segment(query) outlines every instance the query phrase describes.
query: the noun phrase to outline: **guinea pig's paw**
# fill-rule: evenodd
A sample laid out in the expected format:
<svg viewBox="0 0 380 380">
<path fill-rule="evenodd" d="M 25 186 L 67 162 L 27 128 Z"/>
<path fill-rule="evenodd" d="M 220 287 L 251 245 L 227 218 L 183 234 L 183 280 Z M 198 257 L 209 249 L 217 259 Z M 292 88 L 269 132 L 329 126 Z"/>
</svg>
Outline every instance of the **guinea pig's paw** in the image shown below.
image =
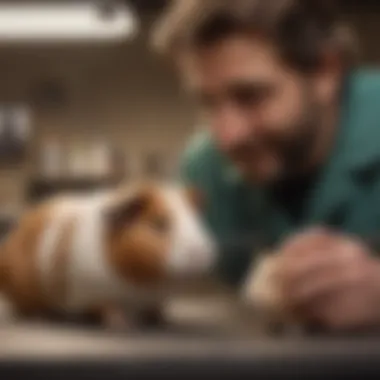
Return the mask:
<svg viewBox="0 0 380 380">
<path fill-rule="evenodd" d="M 127 314 L 122 308 L 105 308 L 101 316 L 102 324 L 107 330 L 118 331 L 129 331 L 137 329 L 137 324 L 136 319 L 134 315 Z"/>
<path fill-rule="evenodd" d="M 148 308 L 144 310 L 141 311 L 138 316 L 139 321 L 139 325 L 144 328 L 155 328 L 153 329 L 165 327 L 167 323 L 167 320 L 164 312 L 162 307 L 158 306 L 156 307 Z"/>
<path fill-rule="evenodd" d="M 84 313 L 85 317 L 85 320 L 89 321 L 89 324 L 93 325 L 97 328 L 100 328 L 108 330 L 114 330 L 119 331 L 130 330 L 135 327 L 135 322 L 123 308 L 107 304 L 91 308 Z"/>
</svg>

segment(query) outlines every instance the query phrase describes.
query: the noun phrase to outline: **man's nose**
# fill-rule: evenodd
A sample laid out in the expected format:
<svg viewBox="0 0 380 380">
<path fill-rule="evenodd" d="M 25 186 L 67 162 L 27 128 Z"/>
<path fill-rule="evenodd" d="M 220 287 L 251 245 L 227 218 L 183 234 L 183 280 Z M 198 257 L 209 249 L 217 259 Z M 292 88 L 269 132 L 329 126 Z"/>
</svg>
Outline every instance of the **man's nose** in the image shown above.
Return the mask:
<svg viewBox="0 0 380 380">
<path fill-rule="evenodd" d="M 222 147 L 227 150 L 241 144 L 245 142 L 252 137 L 254 126 L 244 115 L 231 109 L 227 109 L 220 113 L 215 121 L 214 128 L 216 134 L 219 142 Z"/>
</svg>

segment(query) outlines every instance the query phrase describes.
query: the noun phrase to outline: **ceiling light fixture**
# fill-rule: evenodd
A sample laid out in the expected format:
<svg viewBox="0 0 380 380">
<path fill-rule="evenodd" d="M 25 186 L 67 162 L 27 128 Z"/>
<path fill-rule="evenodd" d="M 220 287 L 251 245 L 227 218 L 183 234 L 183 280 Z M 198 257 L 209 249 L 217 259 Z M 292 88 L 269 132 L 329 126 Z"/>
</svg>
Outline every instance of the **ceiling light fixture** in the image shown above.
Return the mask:
<svg viewBox="0 0 380 380">
<path fill-rule="evenodd" d="M 6 43 L 61 42 L 103 41 L 107 42 L 124 40 L 132 38 L 137 31 L 137 19 L 135 15 L 125 2 L 114 2 L 111 7 L 107 7 L 107 13 L 100 2 L 78 2 L 73 3 L 56 3 L 30 2 L 19 4 L 0 4 L 0 43 Z"/>
</svg>

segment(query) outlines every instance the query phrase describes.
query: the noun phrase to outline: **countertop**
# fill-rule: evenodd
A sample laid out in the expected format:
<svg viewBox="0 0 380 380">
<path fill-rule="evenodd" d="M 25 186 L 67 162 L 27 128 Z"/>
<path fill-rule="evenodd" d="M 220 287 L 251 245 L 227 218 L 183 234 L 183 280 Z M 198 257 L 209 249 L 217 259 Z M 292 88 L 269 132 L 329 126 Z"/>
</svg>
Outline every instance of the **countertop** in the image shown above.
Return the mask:
<svg viewBox="0 0 380 380">
<path fill-rule="evenodd" d="M 54 377 L 65 378 L 71 377 L 112 380 L 150 376 L 178 377 L 188 374 L 194 377 L 204 375 L 221 379 L 234 378 L 282 378 L 286 375 L 300 375 L 315 378 L 321 378 L 333 373 L 345 377 L 349 375 L 367 376 L 371 374 L 379 378 L 380 374 L 380 339 L 374 334 L 363 336 L 340 337 L 324 336 L 307 337 L 303 336 L 269 337 L 253 329 L 248 331 L 235 319 L 233 307 L 225 302 L 216 299 L 197 303 L 179 302 L 170 308 L 171 322 L 165 329 L 153 331 L 103 331 L 75 326 L 64 326 L 41 324 L 3 324 L 0 328 L 0 377 L 5 378 L 19 377 L 45 379 Z"/>
</svg>

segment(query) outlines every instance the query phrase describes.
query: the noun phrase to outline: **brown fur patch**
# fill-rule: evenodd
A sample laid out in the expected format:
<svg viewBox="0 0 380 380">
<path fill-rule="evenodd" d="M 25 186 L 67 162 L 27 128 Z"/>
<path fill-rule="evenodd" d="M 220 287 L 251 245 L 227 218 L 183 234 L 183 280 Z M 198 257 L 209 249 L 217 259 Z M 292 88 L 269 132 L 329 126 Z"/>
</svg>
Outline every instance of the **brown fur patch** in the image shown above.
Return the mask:
<svg viewBox="0 0 380 380">
<path fill-rule="evenodd" d="M 2 290 L 11 300 L 18 311 L 22 314 L 30 315 L 38 312 L 46 307 L 46 301 L 41 293 L 39 277 L 37 272 L 36 261 L 37 257 L 39 240 L 50 218 L 52 204 L 49 202 L 32 209 L 23 216 L 16 227 L 11 232 L 4 244 L 1 259 L 4 273 Z"/>
<path fill-rule="evenodd" d="M 145 186 L 136 191 L 136 195 L 144 193 L 147 201 L 133 221 L 128 221 L 115 230 L 109 228 L 107 239 L 108 252 L 111 265 L 125 278 L 137 284 L 144 285 L 153 284 L 163 278 L 164 274 L 164 266 L 170 242 L 171 224 L 172 223 L 171 216 L 164 203 L 157 188 L 153 186 Z M 121 202 L 120 207 L 125 207 Z M 130 195 L 127 202 L 131 200 Z"/>
</svg>

